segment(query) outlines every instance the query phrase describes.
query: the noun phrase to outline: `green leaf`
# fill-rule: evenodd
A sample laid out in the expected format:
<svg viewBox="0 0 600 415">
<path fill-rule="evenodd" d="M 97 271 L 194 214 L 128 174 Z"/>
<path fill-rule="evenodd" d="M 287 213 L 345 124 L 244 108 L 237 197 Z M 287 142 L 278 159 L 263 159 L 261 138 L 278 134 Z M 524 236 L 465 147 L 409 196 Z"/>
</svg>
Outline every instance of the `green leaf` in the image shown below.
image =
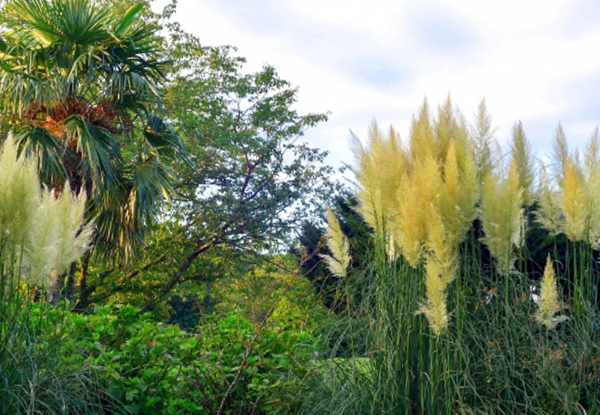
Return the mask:
<svg viewBox="0 0 600 415">
<path fill-rule="evenodd" d="M 125 15 L 118 24 L 115 30 L 115 35 L 119 37 L 124 34 L 131 25 L 134 20 L 136 15 L 141 11 L 143 7 L 143 3 L 138 3 L 130 8 Z"/>
<path fill-rule="evenodd" d="M 136 415 L 140 413 L 140 405 L 136 404 L 132 404 L 128 405 L 125 405 L 124 408 L 130 413 Z"/>
</svg>

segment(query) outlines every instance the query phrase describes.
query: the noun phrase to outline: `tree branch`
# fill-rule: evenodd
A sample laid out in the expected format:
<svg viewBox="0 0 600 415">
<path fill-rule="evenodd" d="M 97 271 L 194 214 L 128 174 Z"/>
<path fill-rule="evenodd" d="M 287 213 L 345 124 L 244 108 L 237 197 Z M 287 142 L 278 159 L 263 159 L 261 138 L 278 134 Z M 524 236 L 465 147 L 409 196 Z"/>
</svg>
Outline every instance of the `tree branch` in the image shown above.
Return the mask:
<svg viewBox="0 0 600 415">
<path fill-rule="evenodd" d="M 223 415 L 225 410 L 226 405 L 230 395 L 239 382 L 243 373 L 246 369 L 246 364 L 252 351 L 253 347 L 267 325 L 269 319 L 272 315 L 278 305 L 289 291 L 299 279 L 307 275 L 307 273 L 300 275 L 298 271 L 296 271 L 289 284 L 284 289 L 280 295 L 270 308 L 258 327 L 257 331 L 250 342 L 246 347 L 242 361 L 240 364 L 234 379 L 229 385 L 221 401 L 218 409 L 215 415 Z M 319 248 L 309 255 L 306 260 L 312 257 L 317 254 Z M 301 265 L 305 260 L 303 259 Z"/>
</svg>

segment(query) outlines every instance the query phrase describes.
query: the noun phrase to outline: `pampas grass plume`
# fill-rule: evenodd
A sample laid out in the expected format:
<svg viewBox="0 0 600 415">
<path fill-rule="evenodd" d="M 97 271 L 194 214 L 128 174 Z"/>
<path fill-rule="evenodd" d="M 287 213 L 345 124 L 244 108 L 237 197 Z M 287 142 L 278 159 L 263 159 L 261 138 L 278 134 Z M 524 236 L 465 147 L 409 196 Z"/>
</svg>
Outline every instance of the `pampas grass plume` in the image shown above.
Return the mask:
<svg viewBox="0 0 600 415">
<path fill-rule="evenodd" d="M 584 157 L 584 176 L 586 183 L 586 202 L 588 213 L 588 242 L 597 249 L 600 237 L 600 151 L 599 132 L 597 127 L 587 145 Z"/>
<path fill-rule="evenodd" d="M 570 157 L 570 153 L 568 147 L 566 136 L 561 124 L 559 123 L 556 130 L 555 136 L 555 140 L 553 146 L 553 169 L 554 177 L 559 186 L 563 186 L 564 175 L 567 162 Z"/>
<path fill-rule="evenodd" d="M 383 231 L 385 224 L 395 216 L 396 206 L 396 195 L 407 169 L 408 160 L 405 152 L 401 145 L 399 136 L 395 130 L 391 127 L 387 136 L 381 132 L 376 123 L 373 121 L 369 133 L 368 145 L 364 146 L 357 137 L 352 137 L 352 149 L 356 162 L 356 166 L 354 170 L 359 186 L 357 194 L 359 202 L 358 210 L 368 224 L 379 232 Z"/>
<path fill-rule="evenodd" d="M 533 204 L 533 186 L 535 173 L 534 164 L 532 157 L 530 144 L 527 139 L 521 122 L 519 121 L 513 126 L 512 139 L 512 158 L 515 162 L 519 178 L 519 184 L 523 192 L 522 196 L 524 204 L 529 206 Z"/>
<path fill-rule="evenodd" d="M 564 216 L 564 229 L 565 233 L 570 240 L 575 241 L 583 240 L 587 239 L 587 230 L 588 218 L 586 195 L 586 190 L 584 184 L 584 179 L 581 171 L 574 159 L 571 157 L 565 162 L 564 175 L 564 179 L 562 183 L 562 188 L 561 203 Z"/>
<path fill-rule="evenodd" d="M 444 333 L 448 326 L 449 322 L 449 315 L 446 306 L 446 289 L 448 284 L 446 280 L 440 273 L 440 271 L 435 261 L 428 261 L 426 268 L 425 284 L 427 296 L 425 301 L 421 304 L 417 314 L 424 314 L 427 318 L 432 331 L 438 336 Z"/>
<path fill-rule="evenodd" d="M 550 330 L 556 327 L 557 324 L 568 319 L 566 316 L 555 316 L 559 310 L 557 284 L 555 274 L 550 256 L 549 254 L 541 283 L 540 298 L 538 303 L 539 307 L 535 315 L 536 320 Z"/>
<path fill-rule="evenodd" d="M 436 146 L 436 140 L 433 128 L 429 116 L 429 108 L 427 100 L 425 98 L 418 117 L 413 119 L 410 134 L 410 154 L 413 161 L 429 152 L 435 152 Z"/>
<path fill-rule="evenodd" d="M 47 288 L 51 283 L 51 274 L 60 274 L 72 262 L 78 260 L 88 247 L 92 232 L 92 224 L 83 226 L 84 211 L 86 201 L 84 191 L 77 196 L 72 194 L 67 182 L 61 194 L 57 199 L 54 191 L 41 187 L 37 170 L 37 161 L 35 157 L 18 156 L 18 150 L 10 135 L 4 142 L 0 156 L 0 233 L 2 237 L 2 260 L 13 268 L 21 271 L 27 283 Z"/>
<path fill-rule="evenodd" d="M 495 131 L 492 127 L 492 122 L 491 115 L 488 113 L 485 100 L 482 100 L 476 112 L 476 118 L 474 126 L 472 130 L 474 160 L 476 164 L 479 180 L 481 185 L 489 173 L 491 173 L 494 167 L 493 149 L 494 147 L 494 135 Z"/>
<path fill-rule="evenodd" d="M 508 274 L 514 262 L 513 247 L 520 244 L 524 222 L 522 190 L 519 184 L 519 178 L 516 163 L 512 160 L 508 174 L 504 177 L 496 177 L 489 172 L 484 184 L 482 195 L 481 217 L 484 233 L 484 241 L 497 261 L 499 273 Z"/>
<path fill-rule="evenodd" d="M 331 208 L 327 205 L 327 219 L 328 223 L 327 232 L 327 245 L 332 255 L 320 255 L 327 264 L 328 267 L 333 274 L 338 277 L 345 277 L 347 274 L 347 269 L 350 263 L 349 243 L 347 238 L 342 231 L 338 220 Z"/>
<path fill-rule="evenodd" d="M 553 235 L 557 235 L 563 231 L 563 224 L 564 220 L 559 196 L 551 187 L 551 183 L 544 165 L 540 162 L 540 175 L 539 186 L 537 194 L 538 208 L 535 213 L 538 222 Z"/>
<path fill-rule="evenodd" d="M 428 206 L 432 203 L 437 204 L 442 185 L 439 166 L 431 151 L 427 151 L 423 157 L 417 159 L 414 165 L 411 176 L 406 178 L 398 198 L 399 213 L 397 217 L 397 236 L 402 254 L 414 268 L 422 261 L 424 253 L 423 246 L 427 241 L 428 226 Z"/>
</svg>

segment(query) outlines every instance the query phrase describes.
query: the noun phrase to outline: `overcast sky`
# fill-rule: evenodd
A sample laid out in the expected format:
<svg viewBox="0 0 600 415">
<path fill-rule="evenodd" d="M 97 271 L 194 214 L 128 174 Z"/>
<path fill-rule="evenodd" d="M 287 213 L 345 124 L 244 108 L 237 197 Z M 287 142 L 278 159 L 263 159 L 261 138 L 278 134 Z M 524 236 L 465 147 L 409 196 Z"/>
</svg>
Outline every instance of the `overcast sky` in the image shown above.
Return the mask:
<svg viewBox="0 0 600 415">
<path fill-rule="evenodd" d="M 572 146 L 582 147 L 600 121 L 600 0 L 472 0 L 444 1 L 412 0 L 408 1 L 364 0 L 180 0 L 175 18 L 185 29 L 197 35 L 205 45 L 232 45 L 238 47 L 238 55 L 248 58 L 248 71 L 257 70 L 265 63 L 273 65 L 282 77 L 299 88 L 298 111 L 303 112 L 331 112 L 329 122 L 307 132 L 306 139 L 311 145 L 330 151 L 329 163 L 335 165 L 352 159 L 348 146 L 349 130 L 364 139 L 373 117 L 382 126 L 395 125 L 403 139 L 407 139 L 410 121 L 426 96 L 431 105 L 437 107 L 449 93 L 469 120 L 483 97 L 498 129 L 497 138 L 506 143 L 513 123 L 520 119 L 535 150 L 540 157 L 549 152 L 557 123 L 561 121 Z"/>
</svg>

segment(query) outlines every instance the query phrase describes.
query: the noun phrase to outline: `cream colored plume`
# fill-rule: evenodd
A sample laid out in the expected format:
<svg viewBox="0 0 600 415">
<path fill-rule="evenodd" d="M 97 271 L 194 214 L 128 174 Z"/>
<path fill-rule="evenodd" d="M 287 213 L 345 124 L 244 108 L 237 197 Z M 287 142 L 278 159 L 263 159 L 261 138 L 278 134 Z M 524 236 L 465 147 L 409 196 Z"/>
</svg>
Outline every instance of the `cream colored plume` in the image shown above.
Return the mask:
<svg viewBox="0 0 600 415">
<path fill-rule="evenodd" d="M 515 246 L 521 245 L 524 222 L 522 190 L 519 184 L 519 177 L 516 164 L 513 160 L 507 173 L 501 176 L 495 176 L 489 172 L 483 187 L 481 210 L 480 215 L 484 232 L 484 241 L 497 261 L 499 273 L 506 274 L 512 269 L 514 261 L 513 251 Z"/>
<path fill-rule="evenodd" d="M 416 267 L 422 259 L 425 252 L 423 248 L 427 241 L 428 223 L 428 209 L 432 203 L 437 204 L 442 184 L 439 165 L 431 152 L 427 152 L 423 158 L 417 159 L 411 172 L 411 176 L 406 176 L 398 194 L 398 212 L 394 234 L 403 255 L 412 266 Z"/>
<path fill-rule="evenodd" d="M 37 226 L 38 209 L 41 202 L 40 186 L 37 171 L 37 162 L 32 158 L 27 158 L 22 154 L 18 157 L 18 151 L 11 135 L 5 140 L 0 157 L 0 226 L 3 248 L 7 251 L 18 253 L 30 246 L 33 238 L 32 230 Z"/>
<path fill-rule="evenodd" d="M 551 329 L 555 328 L 557 324 L 568 319 L 566 316 L 556 316 L 556 315 L 560 309 L 558 302 L 559 301 L 555 274 L 550 256 L 549 254 L 541 283 L 540 296 L 538 302 L 539 307 L 535 315 L 536 320 L 547 328 Z"/>
<path fill-rule="evenodd" d="M 554 187 L 542 165 L 537 199 L 540 207 L 536 213 L 538 222 L 553 234 L 564 233 L 571 241 L 586 241 L 597 249 L 600 237 L 600 171 L 600 144 L 597 128 L 588 143 L 581 163 L 578 153 L 571 153 L 567 146 L 566 137 L 560 123 L 557 129 L 554 147 L 553 172 L 556 185 Z"/>
<path fill-rule="evenodd" d="M 477 109 L 475 123 L 472 129 L 473 151 L 474 159 L 476 164 L 480 184 L 482 184 L 488 174 L 494 171 L 496 162 L 494 156 L 494 151 L 497 145 L 494 137 L 495 131 L 492 127 L 492 122 L 491 115 L 488 113 L 485 100 L 482 100 Z"/>
<path fill-rule="evenodd" d="M 410 138 L 409 143 L 411 160 L 415 160 L 423 156 L 429 152 L 435 155 L 437 146 L 436 139 L 429 115 L 429 107 L 426 99 L 425 98 L 418 117 L 413 119 L 410 132 Z"/>
<path fill-rule="evenodd" d="M 552 189 L 550 178 L 548 176 L 547 171 L 543 163 L 540 163 L 540 175 L 539 186 L 537 194 L 538 208 L 535 213 L 537 221 L 546 229 L 554 235 L 556 235 L 563 232 L 564 217 L 562 210 L 560 198 L 558 193 Z"/>
<path fill-rule="evenodd" d="M 599 132 L 597 127 L 587 145 L 586 151 L 584 157 L 584 163 L 583 172 L 586 183 L 586 201 L 589 218 L 588 233 L 588 242 L 597 249 L 600 238 L 600 151 Z"/>
<path fill-rule="evenodd" d="M 58 200 L 59 207 L 61 214 L 61 225 L 57 236 L 58 254 L 54 261 L 53 268 L 59 272 L 66 269 L 70 263 L 78 259 L 89 249 L 89 245 L 94 231 L 93 222 L 83 225 L 82 221 L 84 217 L 86 200 L 85 194 L 82 190 L 79 195 L 75 195 L 71 190 L 67 182 Z"/>
<path fill-rule="evenodd" d="M 458 244 L 452 239 L 455 237 L 448 233 L 440 215 L 436 211 L 434 207 L 430 206 L 428 213 L 429 219 L 427 249 L 427 265 L 433 264 L 439 275 L 443 277 L 448 284 L 454 280 L 456 271 L 458 266 L 457 261 L 458 258 L 457 253 Z"/>
<path fill-rule="evenodd" d="M 418 314 L 424 314 L 427 318 L 433 332 L 437 335 L 442 334 L 448 326 L 449 318 L 446 301 L 448 285 L 454 280 L 458 265 L 457 245 L 446 230 L 441 217 L 432 204 L 427 212 L 429 218 L 425 281 L 426 297 L 418 310 Z"/>
<path fill-rule="evenodd" d="M 534 163 L 531 152 L 531 147 L 527 139 L 521 122 L 519 121 L 513 126 L 512 139 L 512 158 L 515 162 L 519 178 L 519 184 L 523 192 L 522 196 L 524 205 L 531 206 L 533 203 L 534 188 L 533 190 L 535 172 Z"/>
<path fill-rule="evenodd" d="M 397 132 L 391 127 L 387 135 L 380 131 L 377 125 L 374 121 L 369 132 L 369 140 L 365 147 L 357 137 L 352 138 L 352 150 L 354 154 L 356 163 L 354 170 L 359 187 L 357 193 L 359 203 L 358 210 L 368 224 L 379 232 L 386 228 L 386 223 L 394 219 L 396 212 L 396 195 L 407 168 L 407 158 L 404 150 L 401 145 Z"/>
<path fill-rule="evenodd" d="M 476 216 L 476 206 L 479 196 L 479 188 L 476 168 L 471 151 L 464 153 L 461 162 L 458 156 L 455 143 L 451 142 L 448 149 L 443 170 L 443 179 L 438 200 L 431 200 L 436 204 L 451 244 L 456 245 L 461 242 Z"/>
<path fill-rule="evenodd" d="M 82 192 L 79 196 L 72 195 L 67 183 L 60 197 L 56 197 L 54 191 L 41 187 L 37 171 L 37 160 L 33 157 L 17 156 L 17 147 L 10 135 L 4 142 L 0 156 L 0 233 L 3 238 L 2 261 L 8 266 L 20 271 L 27 282 L 42 287 L 47 287 L 51 284 L 50 274 L 63 272 L 71 262 L 76 261 L 87 248 L 92 232 L 91 225 L 83 226 L 83 220 L 85 197 Z"/>
<path fill-rule="evenodd" d="M 587 240 L 587 231 L 589 211 L 588 209 L 585 180 L 580 168 L 572 157 L 569 157 L 565 163 L 563 180 L 561 188 L 561 204 L 565 220 L 563 227 L 566 235 L 571 241 Z"/>
<path fill-rule="evenodd" d="M 448 326 L 449 322 L 449 315 L 447 311 L 446 302 L 447 295 L 446 291 L 448 284 L 445 278 L 441 275 L 436 263 L 432 261 L 428 261 L 426 267 L 425 286 L 427 295 L 425 301 L 421 304 L 417 314 L 424 314 L 428 320 L 430 326 L 433 332 L 438 336 L 444 333 Z"/>
<path fill-rule="evenodd" d="M 347 274 L 347 270 L 351 260 L 350 256 L 348 238 L 343 234 L 338 220 L 331 208 L 327 205 L 327 217 L 328 225 L 326 233 L 327 245 L 332 255 L 320 255 L 327 264 L 331 272 L 338 277 L 345 277 Z"/>
<path fill-rule="evenodd" d="M 566 140 L 566 136 L 561 124 L 559 123 L 556 130 L 555 135 L 555 140 L 553 146 L 553 172 L 554 178 L 558 185 L 562 187 L 564 178 L 565 170 L 567 162 L 570 157 L 570 153 L 568 149 L 568 145 Z"/>
</svg>

